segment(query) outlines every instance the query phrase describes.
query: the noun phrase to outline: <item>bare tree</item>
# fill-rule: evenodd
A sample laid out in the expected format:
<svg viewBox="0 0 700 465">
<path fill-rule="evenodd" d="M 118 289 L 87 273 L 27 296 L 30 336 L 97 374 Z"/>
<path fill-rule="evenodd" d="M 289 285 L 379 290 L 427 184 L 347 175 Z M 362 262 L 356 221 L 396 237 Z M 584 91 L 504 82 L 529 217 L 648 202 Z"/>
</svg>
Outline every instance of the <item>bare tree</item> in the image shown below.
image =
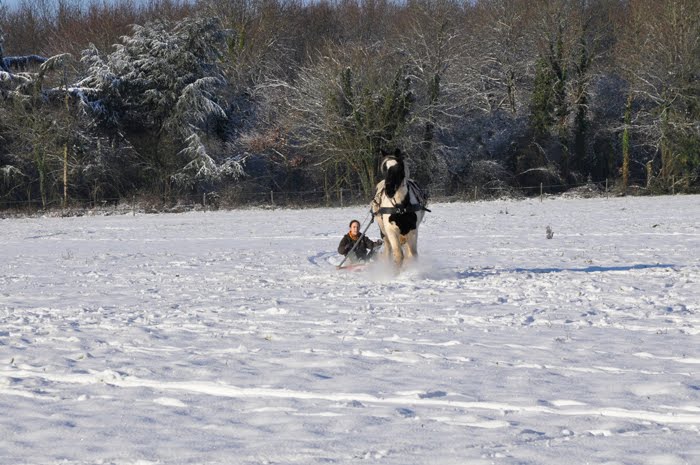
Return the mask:
<svg viewBox="0 0 700 465">
<path fill-rule="evenodd" d="M 411 83 L 401 56 L 380 45 L 368 47 L 357 45 L 340 47 L 330 47 L 310 65 L 302 70 L 294 83 L 270 82 L 259 91 L 272 87 L 283 87 L 286 91 L 284 97 L 285 112 L 282 125 L 288 130 L 291 147 L 298 152 L 311 155 L 318 166 L 337 174 L 337 183 L 349 185 L 359 181 L 366 195 L 370 195 L 373 189 L 381 150 L 403 145 L 406 141 L 406 124 L 412 101 Z"/>
<path fill-rule="evenodd" d="M 428 187 L 437 177 L 444 177 L 444 163 L 440 163 L 445 150 L 439 134 L 449 131 L 465 102 L 466 95 L 460 71 L 460 65 L 465 53 L 464 38 L 459 26 L 463 11 L 461 7 L 455 3 L 447 1 L 424 1 L 409 5 L 405 13 L 405 18 L 398 28 L 399 34 L 396 40 L 396 48 L 404 55 L 410 74 L 414 96 L 413 110 L 410 118 L 408 135 L 412 145 L 403 148 L 409 155 L 414 166 L 412 176 L 422 185 Z"/>
<path fill-rule="evenodd" d="M 648 0 L 633 0 L 628 3 L 625 22 L 617 51 L 617 59 L 630 83 L 630 90 L 636 104 L 629 126 L 633 135 L 651 148 L 654 155 L 653 164 L 657 167 L 654 174 L 669 189 L 674 181 L 687 186 L 698 181 L 700 173 L 700 82 L 698 71 L 700 67 L 700 11 L 697 0 L 667 0 L 660 2 Z"/>
<path fill-rule="evenodd" d="M 474 17 L 469 24 L 471 30 L 466 32 L 469 37 L 471 60 L 478 86 L 481 108 L 488 111 L 503 109 L 515 115 L 524 108 L 527 108 L 529 91 L 534 73 L 535 63 L 536 37 L 533 30 L 533 7 L 530 0 L 488 0 L 478 2 L 477 7 L 473 13 Z"/>
</svg>

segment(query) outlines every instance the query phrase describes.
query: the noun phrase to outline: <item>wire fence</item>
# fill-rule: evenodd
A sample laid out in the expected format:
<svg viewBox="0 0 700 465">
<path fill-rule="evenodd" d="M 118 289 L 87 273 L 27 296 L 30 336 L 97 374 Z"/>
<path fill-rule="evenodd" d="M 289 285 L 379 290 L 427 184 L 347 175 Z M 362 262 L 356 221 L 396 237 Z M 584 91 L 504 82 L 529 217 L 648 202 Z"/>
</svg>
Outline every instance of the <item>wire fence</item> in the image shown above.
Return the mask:
<svg viewBox="0 0 700 465">
<path fill-rule="evenodd" d="M 175 200 L 166 200 L 149 196 L 137 196 L 91 199 L 75 197 L 64 199 L 0 200 L 0 216 L 5 216 L 52 213 L 65 216 L 72 216 L 88 214 L 123 214 L 175 212 L 244 208 L 285 208 L 340 207 L 368 204 L 372 197 L 364 192 L 360 185 L 327 190 L 322 189 L 285 191 L 272 189 L 267 191 L 236 188 L 219 192 L 206 192 L 180 197 Z M 541 184 L 537 186 L 510 186 L 506 185 L 486 186 L 461 186 L 454 188 L 441 187 L 425 189 L 430 202 L 472 201 L 489 200 L 499 198 L 538 197 L 542 200 L 549 195 L 602 196 L 613 195 L 613 185 L 607 180 L 599 183 L 590 182 L 579 184 Z M 629 193 L 641 195 L 650 193 L 647 188 L 633 187 Z"/>
</svg>

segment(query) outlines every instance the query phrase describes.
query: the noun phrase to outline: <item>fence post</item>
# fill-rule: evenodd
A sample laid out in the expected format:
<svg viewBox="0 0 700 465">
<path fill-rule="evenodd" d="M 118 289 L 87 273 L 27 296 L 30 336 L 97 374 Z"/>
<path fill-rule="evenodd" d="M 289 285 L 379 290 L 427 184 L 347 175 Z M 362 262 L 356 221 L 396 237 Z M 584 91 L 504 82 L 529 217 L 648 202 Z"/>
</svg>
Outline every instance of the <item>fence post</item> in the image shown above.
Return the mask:
<svg viewBox="0 0 700 465">
<path fill-rule="evenodd" d="M 274 191 L 272 190 L 271 189 L 270 194 L 271 204 L 274 205 Z"/>
<path fill-rule="evenodd" d="M 605 192 L 607 196 L 608 193 L 608 178 L 606 178 L 605 183 Z"/>
<path fill-rule="evenodd" d="M 343 189 L 341 186 L 340 191 L 340 204 L 341 208 L 344 207 Z"/>
<path fill-rule="evenodd" d="M 543 183 L 540 183 L 540 199 L 542 203 L 543 200 Z"/>
<path fill-rule="evenodd" d="M 675 175 L 673 175 L 671 179 L 672 183 L 672 195 L 675 195 Z"/>
<path fill-rule="evenodd" d="M 135 202 L 135 195 L 132 195 L 132 216 L 135 216 L 136 207 Z"/>
<path fill-rule="evenodd" d="M 474 200 L 476 201 L 478 198 L 478 186 L 474 186 Z"/>
</svg>

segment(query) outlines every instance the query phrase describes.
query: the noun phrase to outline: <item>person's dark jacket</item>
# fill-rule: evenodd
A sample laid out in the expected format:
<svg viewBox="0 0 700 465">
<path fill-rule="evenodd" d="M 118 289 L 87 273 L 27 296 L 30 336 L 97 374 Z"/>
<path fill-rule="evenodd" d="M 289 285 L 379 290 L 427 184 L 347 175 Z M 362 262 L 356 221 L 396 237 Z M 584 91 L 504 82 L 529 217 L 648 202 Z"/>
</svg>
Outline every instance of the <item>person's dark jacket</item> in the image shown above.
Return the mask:
<svg viewBox="0 0 700 465">
<path fill-rule="evenodd" d="M 368 252 L 381 245 L 381 241 L 372 241 L 366 236 L 361 236 L 360 242 L 355 248 L 353 252 L 360 259 L 366 259 L 368 256 Z M 338 247 L 338 253 L 342 255 L 347 255 L 353 247 L 357 241 L 352 238 L 349 233 L 342 238 Z"/>
</svg>

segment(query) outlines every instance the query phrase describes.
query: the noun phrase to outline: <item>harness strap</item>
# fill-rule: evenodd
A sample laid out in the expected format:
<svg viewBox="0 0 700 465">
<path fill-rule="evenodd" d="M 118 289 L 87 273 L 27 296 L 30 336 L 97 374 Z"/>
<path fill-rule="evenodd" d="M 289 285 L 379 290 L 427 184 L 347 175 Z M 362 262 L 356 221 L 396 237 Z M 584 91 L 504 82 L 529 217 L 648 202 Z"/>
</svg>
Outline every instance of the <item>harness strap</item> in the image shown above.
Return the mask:
<svg viewBox="0 0 700 465">
<path fill-rule="evenodd" d="M 411 190 L 418 199 L 420 203 L 416 204 L 410 204 L 406 206 L 382 207 L 378 208 L 374 213 L 375 216 L 382 215 L 386 215 L 414 213 L 421 211 L 432 212 L 425 206 L 427 197 L 424 192 L 416 182 L 411 179 L 407 179 L 406 182 L 410 196 Z M 372 203 L 378 207 L 379 207 L 381 201 L 381 197 L 384 192 L 384 188 L 376 193 Z"/>
<path fill-rule="evenodd" d="M 415 213 L 421 211 L 432 212 L 424 206 L 412 204 L 407 206 L 391 207 L 381 207 L 376 211 L 375 215 L 389 215 L 398 214 Z"/>
</svg>

